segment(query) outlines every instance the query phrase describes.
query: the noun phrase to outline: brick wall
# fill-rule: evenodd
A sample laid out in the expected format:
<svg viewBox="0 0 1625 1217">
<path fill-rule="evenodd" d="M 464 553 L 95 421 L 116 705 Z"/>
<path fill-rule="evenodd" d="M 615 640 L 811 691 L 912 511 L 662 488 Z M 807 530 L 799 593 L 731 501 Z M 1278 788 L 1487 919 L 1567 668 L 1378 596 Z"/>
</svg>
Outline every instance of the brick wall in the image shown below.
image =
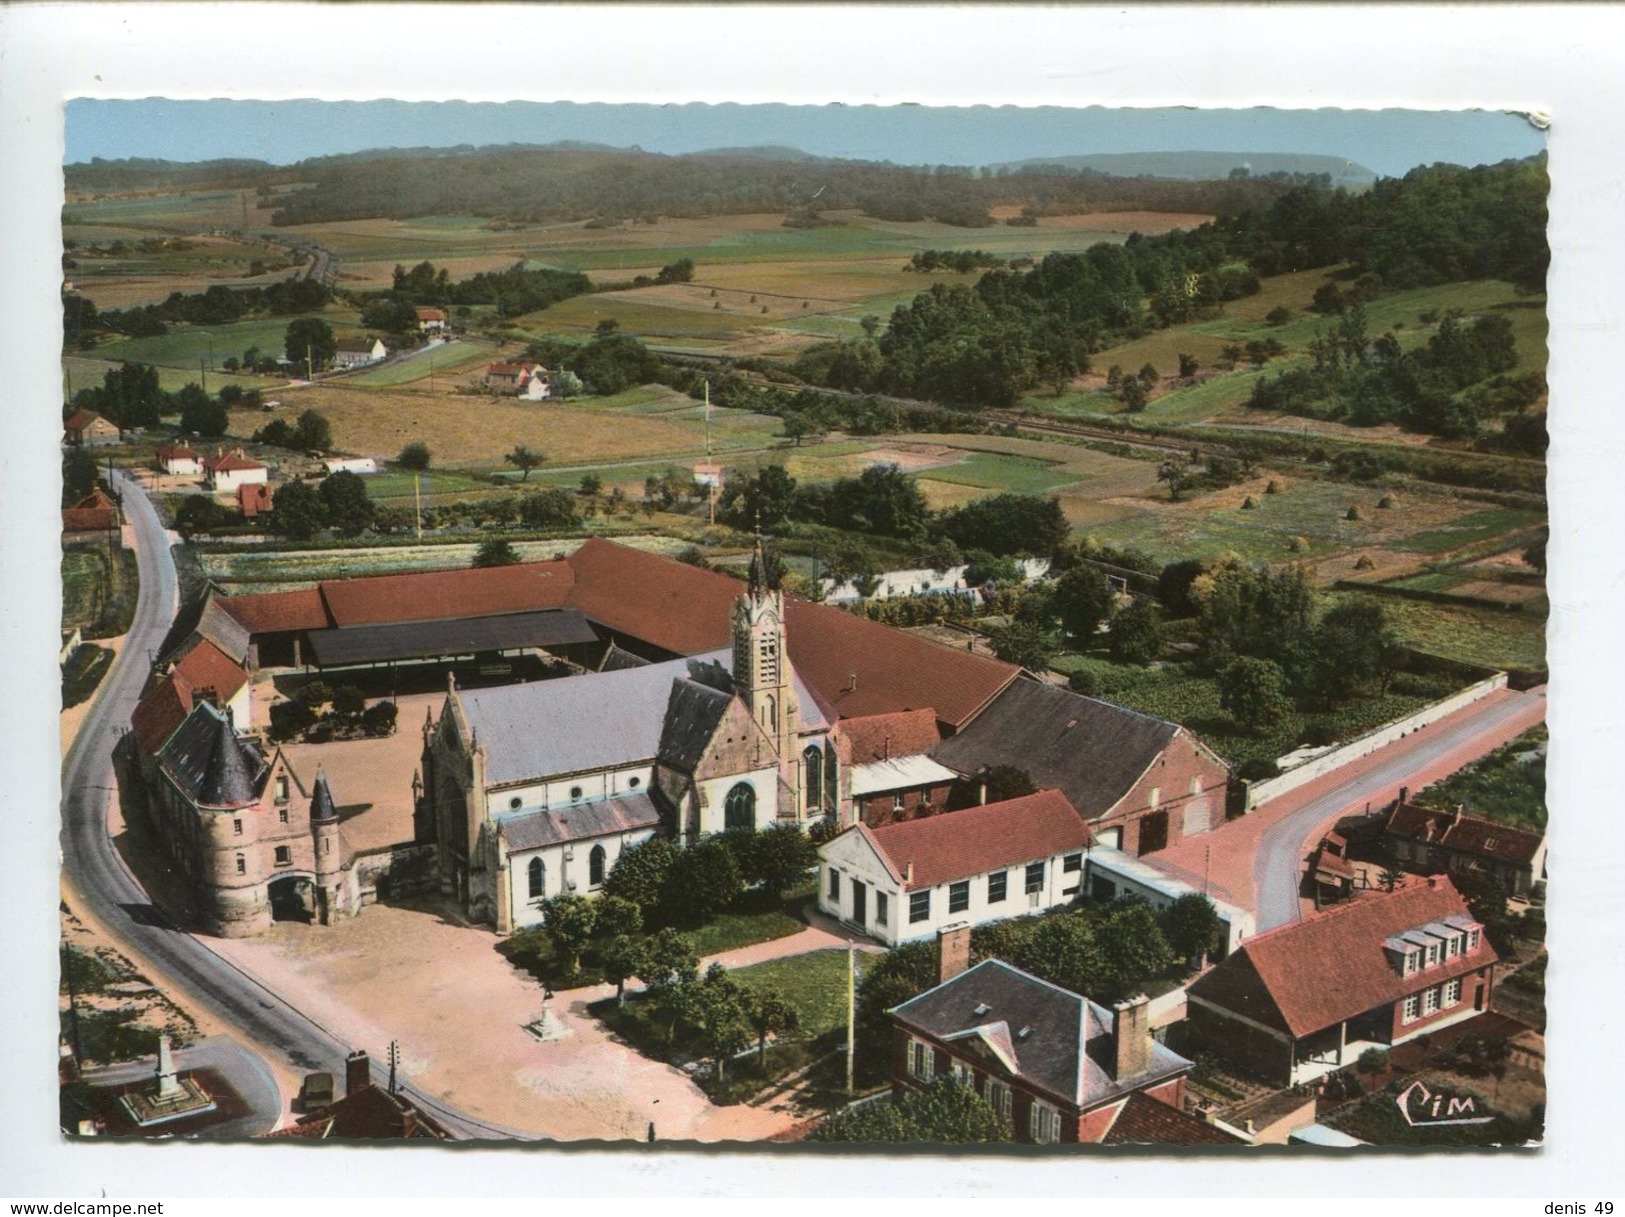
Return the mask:
<svg viewBox="0 0 1625 1217">
<path fill-rule="evenodd" d="M 1191 828 L 1200 832 L 1224 822 L 1229 769 L 1182 730 L 1175 735 L 1161 754 L 1111 812 L 1093 823 L 1097 833 L 1117 827 L 1122 828 L 1122 851 L 1135 855 L 1150 852 L 1147 846 L 1159 848 L 1172 845 L 1185 838 L 1187 816 L 1194 821 Z M 1154 811 L 1167 813 L 1167 834 L 1164 846 L 1143 839 L 1144 819 Z"/>
</svg>

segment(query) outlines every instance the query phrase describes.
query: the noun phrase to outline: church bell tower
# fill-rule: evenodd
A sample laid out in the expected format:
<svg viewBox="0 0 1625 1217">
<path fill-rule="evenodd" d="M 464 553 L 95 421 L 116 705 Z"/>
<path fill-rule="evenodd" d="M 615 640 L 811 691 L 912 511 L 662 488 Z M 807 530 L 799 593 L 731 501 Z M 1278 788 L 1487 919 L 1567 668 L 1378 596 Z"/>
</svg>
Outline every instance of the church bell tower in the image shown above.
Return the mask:
<svg viewBox="0 0 1625 1217">
<path fill-rule="evenodd" d="M 735 687 L 757 725 L 774 746 L 781 773 L 795 787 L 798 770 L 795 749 L 798 711 L 786 643 L 783 598 L 776 564 L 769 559 L 759 536 L 750 566 L 747 592 L 735 602 L 733 625 L 733 670 Z"/>
</svg>

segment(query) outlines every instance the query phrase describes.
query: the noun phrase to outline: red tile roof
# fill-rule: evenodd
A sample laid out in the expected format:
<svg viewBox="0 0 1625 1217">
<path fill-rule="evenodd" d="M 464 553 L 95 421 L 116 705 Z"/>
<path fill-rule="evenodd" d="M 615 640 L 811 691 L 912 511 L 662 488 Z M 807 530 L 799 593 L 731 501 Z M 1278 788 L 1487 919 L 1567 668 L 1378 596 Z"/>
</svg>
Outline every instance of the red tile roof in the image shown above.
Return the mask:
<svg viewBox="0 0 1625 1217">
<path fill-rule="evenodd" d="M 503 361 L 490 364 L 486 370 L 486 376 L 517 376 L 525 370 L 526 365 L 517 363 Z"/>
<path fill-rule="evenodd" d="M 1235 1137 L 1142 1092 L 1136 1091 L 1131 1093 L 1103 1140 L 1102 1144 L 1219 1144 L 1232 1146 L 1243 1143 Z"/>
<path fill-rule="evenodd" d="M 424 572 L 346 580 L 325 580 L 319 588 L 335 626 L 342 626 L 483 617 L 564 607 L 574 584 L 574 572 L 567 561 L 551 561 L 502 567 Z"/>
<path fill-rule="evenodd" d="M 91 411 L 85 410 L 77 410 L 68 416 L 64 423 L 64 429 L 72 431 L 81 431 L 92 423 L 98 420 L 101 416 Z"/>
<path fill-rule="evenodd" d="M 861 825 L 852 830 L 867 835 L 884 860 L 905 882 L 906 890 L 918 890 L 1084 848 L 1091 838 L 1088 824 L 1059 791 L 1049 790 L 1020 798 L 871 829 Z M 910 863 L 913 867 L 912 879 L 907 878 Z"/>
<path fill-rule="evenodd" d="M 245 519 L 253 519 L 259 515 L 269 512 L 272 508 L 273 489 L 268 483 L 250 483 L 241 485 L 237 489 L 238 508 Z"/>
<path fill-rule="evenodd" d="M 156 451 L 157 458 L 161 461 L 176 460 L 198 460 L 198 454 L 184 444 L 160 445 Z"/>
<path fill-rule="evenodd" d="M 229 701 L 248 681 L 247 673 L 217 646 L 205 639 L 199 639 L 176 665 L 174 670 L 197 695 L 209 692 L 220 702 Z"/>
<path fill-rule="evenodd" d="M 984 657 L 939 646 L 927 640 L 830 607 L 786 597 L 788 651 L 799 675 L 832 713 L 848 719 L 930 708 L 939 720 L 958 729 L 1015 679 L 1020 669 Z M 731 611 L 742 585 L 731 578 L 594 537 L 568 558 L 577 578 L 571 604 L 602 625 L 680 656 L 721 649 L 731 644 Z"/>
<path fill-rule="evenodd" d="M 1443 811 L 1409 803 L 1397 805 L 1389 815 L 1384 831 L 1407 839 L 1496 860 L 1527 866 L 1532 862 L 1544 838 L 1543 834 L 1500 824 L 1460 812 Z"/>
<path fill-rule="evenodd" d="M 377 1140 L 400 1139 L 450 1139 L 438 1125 L 402 1096 L 374 1084 L 355 1092 L 318 1111 L 304 1116 L 294 1125 L 269 1135 L 278 1138 L 313 1139 L 364 1139 Z"/>
<path fill-rule="evenodd" d="M 446 318 L 446 312 L 437 308 L 418 308 L 416 311 L 416 316 L 419 321 L 424 321 L 437 320 L 444 321 Z"/>
<path fill-rule="evenodd" d="M 205 469 L 218 472 L 246 471 L 266 468 L 262 463 L 247 456 L 240 449 L 205 459 L 203 463 Z"/>
<path fill-rule="evenodd" d="M 112 529 L 116 520 L 111 505 L 103 507 L 84 507 L 66 508 L 61 511 L 63 533 L 86 532 Z"/>
<path fill-rule="evenodd" d="M 1190 995 L 1301 1038 L 1413 993 L 1496 962 L 1498 957 L 1483 934 L 1477 949 L 1403 977 L 1384 951 L 1384 940 L 1452 916 L 1468 916 L 1465 902 L 1447 876 L 1415 879 L 1391 892 L 1370 892 L 1245 941 L 1236 952 L 1190 986 Z"/>
<path fill-rule="evenodd" d="M 189 715 L 193 706 L 191 691 L 184 678 L 172 673 L 159 681 L 141 698 L 132 712 L 131 723 L 139 745 L 149 755 L 154 754 Z"/>
<path fill-rule="evenodd" d="M 839 740 L 844 741 L 848 764 L 862 765 L 899 757 L 925 754 L 942 741 L 935 712 L 931 708 L 840 720 L 837 731 Z"/>
<path fill-rule="evenodd" d="M 252 634 L 261 634 L 326 628 L 331 625 L 320 589 L 314 587 L 300 590 L 220 597 L 215 602 Z"/>
</svg>

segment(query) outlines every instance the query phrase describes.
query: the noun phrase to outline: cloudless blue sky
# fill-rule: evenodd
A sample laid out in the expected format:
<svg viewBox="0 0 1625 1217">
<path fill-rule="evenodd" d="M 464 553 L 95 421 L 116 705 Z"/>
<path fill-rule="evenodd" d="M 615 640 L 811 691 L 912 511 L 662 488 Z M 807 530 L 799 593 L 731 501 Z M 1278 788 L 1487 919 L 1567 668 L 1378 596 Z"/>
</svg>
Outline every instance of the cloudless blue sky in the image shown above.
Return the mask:
<svg viewBox="0 0 1625 1217">
<path fill-rule="evenodd" d="M 716 147 L 785 144 L 819 155 L 920 164 L 990 164 L 1037 157 L 1144 151 L 1192 151 L 1314 153 L 1340 156 L 1384 175 L 1397 176 L 1422 163 L 1478 164 L 1534 154 L 1544 146 L 1544 135 L 1520 116 L 1489 111 L 1196 109 L 935 108 L 916 106 L 685 105 L 538 103 L 104 100 L 78 99 L 66 108 L 66 159 L 146 157 L 185 161 L 244 156 L 283 165 L 313 156 L 391 147 L 550 142 L 569 139 L 676 154 Z"/>
</svg>

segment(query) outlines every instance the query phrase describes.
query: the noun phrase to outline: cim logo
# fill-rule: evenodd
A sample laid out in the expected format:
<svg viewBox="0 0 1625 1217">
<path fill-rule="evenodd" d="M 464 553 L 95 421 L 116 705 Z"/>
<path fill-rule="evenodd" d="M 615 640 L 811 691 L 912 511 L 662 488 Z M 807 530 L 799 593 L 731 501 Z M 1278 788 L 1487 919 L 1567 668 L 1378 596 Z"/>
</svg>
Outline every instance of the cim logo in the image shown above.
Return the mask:
<svg viewBox="0 0 1625 1217">
<path fill-rule="evenodd" d="M 1475 1100 L 1472 1096 L 1460 1097 L 1430 1090 L 1419 1078 L 1397 1096 L 1395 1101 L 1408 1124 L 1412 1126 L 1469 1125 L 1487 1124 L 1494 1119 L 1493 1115 L 1475 1116 Z"/>
</svg>

